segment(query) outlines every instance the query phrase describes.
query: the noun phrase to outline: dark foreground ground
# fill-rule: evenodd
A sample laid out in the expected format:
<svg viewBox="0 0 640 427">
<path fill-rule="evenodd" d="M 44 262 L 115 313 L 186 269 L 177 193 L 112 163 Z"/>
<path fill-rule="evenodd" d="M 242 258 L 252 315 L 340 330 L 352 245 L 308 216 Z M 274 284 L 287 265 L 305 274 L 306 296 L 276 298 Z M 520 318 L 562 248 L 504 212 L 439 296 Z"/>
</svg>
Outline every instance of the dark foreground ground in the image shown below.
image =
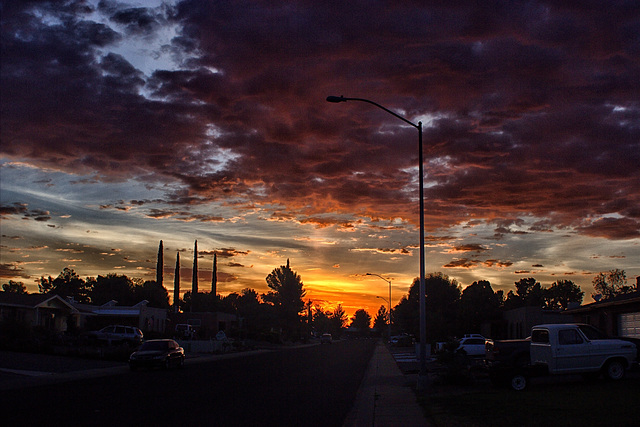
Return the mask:
<svg viewBox="0 0 640 427">
<path fill-rule="evenodd" d="M 491 385 L 486 371 L 477 365 L 469 370 L 449 371 L 444 367 L 432 362 L 429 366 L 433 382 L 429 391 L 424 393 L 417 393 L 419 402 L 429 422 L 436 427 L 464 426 L 469 427 L 546 426 L 640 426 L 640 369 L 636 368 L 628 372 L 625 378 L 619 381 L 607 381 L 600 379 L 586 381 L 579 375 L 541 377 L 532 379 L 528 390 L 517 392 L 504 388 L 497 388 Z M 404 355 L 414 353 L 412 348 L 390 348 L 395 356 L 399 366 L 407 378 L 417 378 L 418 366 L 417 361 Z"/>
<path fill-rule="evenodd" d="M 358 341 L 341 341 L 330 344 L 267 352 L 227 359 L 188 364 L 183 369 L 130 372 L 123 369 L 113 375 L 97 378 L 86 378 L 58 383 L 32 386 L 0 392 L 3 425 L 20 426 L 47 425 L 121 425 L 151 425 L 290 426 L 340 426 L 352 405 L 374 348 L 375 340 Z"/>
</svg>

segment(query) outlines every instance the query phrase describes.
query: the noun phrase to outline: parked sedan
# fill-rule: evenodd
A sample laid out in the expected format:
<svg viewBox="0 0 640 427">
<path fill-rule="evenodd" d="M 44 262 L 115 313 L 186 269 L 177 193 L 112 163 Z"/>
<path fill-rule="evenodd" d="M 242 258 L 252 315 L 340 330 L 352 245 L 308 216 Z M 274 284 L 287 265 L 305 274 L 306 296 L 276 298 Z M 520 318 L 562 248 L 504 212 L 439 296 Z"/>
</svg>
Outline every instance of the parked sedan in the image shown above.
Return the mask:
<svg viewBox="0 0 640 427">
<path fill-rule="evenodd" d="M 485 338 L 469 337 L 460 339 L 459 344 L 456 350 L 458 352 L 463 352 L 467 355 L 471 357 L 485 357 Z"/>
<path fill-rule="evenodd" d="M 101 329 L 98 331 L 93 331 L 86 334 L 88 339 L 91 341 L 103 342 L 109 345 L 115 345 L 125 343 L 131 346 L 137 346 L 143 341 L 143 333 L 139 328 L 130 326 L 120 325 L 111 325 Z"/>
<path fill-rule="evenodd" d="M 137 351 L 131 354 L 129 361 L 130 370 L 135 370 L 141 367 L 159 367 L 167 369 L 171 367 L 181 367 L 184 363 L 185 356 L 183 348 L 175 341 L 171 339 L 160 339 L 156 340 L 150 340 L 143 343 Z"/>
</svg>

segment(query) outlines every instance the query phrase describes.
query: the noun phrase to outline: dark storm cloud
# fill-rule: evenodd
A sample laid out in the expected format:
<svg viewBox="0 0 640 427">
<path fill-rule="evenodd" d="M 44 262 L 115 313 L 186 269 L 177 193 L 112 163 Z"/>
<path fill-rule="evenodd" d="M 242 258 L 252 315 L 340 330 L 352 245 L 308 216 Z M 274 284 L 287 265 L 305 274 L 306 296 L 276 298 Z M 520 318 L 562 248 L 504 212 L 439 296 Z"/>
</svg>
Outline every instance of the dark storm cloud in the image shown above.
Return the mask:
<svg viewBox="0 0 640 427">
<path fill-rule="evenodd" d="M 23 268 L 16 263 L 0 263 L 0 277 L 5 278 L 13 278 L 15 277 L 30 278 L 31 276 L 25 273 Z"/>
<path fill-rule="evenodd" d="M 488 250 L 490 249 L 484 246 L 483 245 L 470 243 L 471 244 L 467 244 L 457 245 L 452 248 L 450 252 L 483 252 Z"/>
<path fill-rule="evenodd" d="M 226 258 L 232 258 L 236 256 L 242 256 L 247 255 L 252 251 L 243 251 L 233 248 L 223 248 L 209 251 L 199 251 L 200 254 L 207 255 L 211 255 L 215 254 L 219 257 Z"/>
<path fill-rule="evenodd" d="M 23 219 L 32 219 L 39 222 L 45 222 L 51 219 L 50 213 L 47 211 L 36 209 L 29 210 L 27 204 L 16 202 L 9 206 L 0 206 L 0 217 L 8 217 L 12 215 L 21 215 Z"/>
<path fill-rule="evenodd" d="M 585 234 L 596 237 L 603 237 L 619 239 L 630 239 L 640 237 L 640 222 L 629 218 L 610 218 L 608 217 L 597 220 L 591 224 L 579 227 L 579 230 Z"/>
<path fill-rule="evenodd" d="M 143 175 L 149 180 L 178 180 L 184 187 L 167 192 L 168 202 L 187 205 L 223 200 L 278 204 L 304 221 L 323 227 L 332 223 L 318 214 L 359 212 L 371 218 L 405 218 L 415 222 L 416 132 L 379 110 L 357 103 L 326 104 L 326 95 L 360 96 L 375 100 L 415 121 L 425 120 L 427 227 L 434 228 L 485 218 L 513 218 L 496 224 L 496 236 L 574 226 L 582 233 L 616 239 L 637 237 L 640 197 L 640 3 L 620 0 L 569 3 L 504 1 L 479 2 L 404 2 L 397 4 L 362 2 L 294 2 L 183 1 L 175 8 L 132 8 L 102 1 L 98 9 L 108 17 L 107 23 L 92 22 L 85 3 L 7 2 L 3 14 L 2 154 L 60 170 L 93 174 L 100 180 L 120 180 Z M 169 24 L 180 24 L 181 32 L 162 50 L 171 52 L 178 67 L 157 70 L 148 76 L 109 47 L 139 35 L 153 39 L 155 32 Z M 156 209 L 147 215 L 204 221 L 218 218 L 196 218 L 187 212 Z M 521 218 L 532 215 L 544 219 L 526 231 Z M 585 226 L 586 218 L 605 218 Z"/>
</svg>

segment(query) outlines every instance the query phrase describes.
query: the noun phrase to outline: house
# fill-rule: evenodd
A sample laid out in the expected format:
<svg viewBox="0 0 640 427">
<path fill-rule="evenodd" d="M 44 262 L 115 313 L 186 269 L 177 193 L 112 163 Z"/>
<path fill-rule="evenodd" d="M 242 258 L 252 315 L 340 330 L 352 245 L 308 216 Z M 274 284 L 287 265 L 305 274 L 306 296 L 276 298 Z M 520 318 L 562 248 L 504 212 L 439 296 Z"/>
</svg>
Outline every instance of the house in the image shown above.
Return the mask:
<svg viewBox="0 0 640 427">
<path fill-rule="evenodd" d="M 500 319 L 484 322 L 481 326 L 481 332 L 483 336 L 495 339 L 522 339 L 526 338 L 530 335 L 532 327 L 536 325 L 544 324 L 565 323 L 569 321 L 564 311 L 552 310 L 545 309 L 533 306 L 526 306 L 505 311 Z"/>
<path fill-rule="evenodd" d="M 238 326 L 238 319 L 236 315 L 222 312 L 191 312 L 177 313 L 173 312 L 169 314 L 170 318 L 168 324 L 167 333 L 175 334 L 175 327 L 179 324 L 186 324 L 190 325 L 195 329 L 197 338 L 202 339 L 209 339 L 215 337 L 219 331 L 229 331 L 230 328 Z"/>
<path fill-rule="evenodd" d="M 54 332 L 66 332 L 74 320 L 74 316 L 78 314 L 78 310 L 74 306 L 57 295 L 45 294 L 20 294 L 12 292 L 0 292 L 0 319 L 3 321 L 10 321 L 24 323 L 32 327 L 39 327 Z"/>
<path fill-rule="evenodd" d="M 523 307 L 509 310 L 504 313 L 504 319 L 506 323 L 507 331 L 507 338 L 512 339 L 522 339 L 529 336 L 533 327 L 542 324 L 564 323 L 568 319 L 559 311 L 542 309 L 538 307 Z"/>
<path fill-rule="evenodd" d="M 640 291 L 636 291 L 630 293 L 619 295 L 608 299 L 602 300 L 571 309 L 567 310 L 566 313 L 572 316 L 572 321 L 578 323 L 584 323 L 589 324 L 601 330 L 611 336 L 617 336 L 635 338 L 640 339 Z"/>
<path fill-rule="evenodd" d="M 113 300 L 99 306 L 87 304 L 81 304 L 76 302 L 71 299 L 69 302 L 77 311 L 76 318 L 76 326 L 80 329 L 96 330 L 106 326 L 114 324 L 134 326 L 146 333 L 153 332 L 164 334 L 167 322 L 167 309 L 156 308 L 148 306 L 148 301 L 144 300 L 132 306 L 121 306 L 117 305 L 117 301 Z"/>
</svg>

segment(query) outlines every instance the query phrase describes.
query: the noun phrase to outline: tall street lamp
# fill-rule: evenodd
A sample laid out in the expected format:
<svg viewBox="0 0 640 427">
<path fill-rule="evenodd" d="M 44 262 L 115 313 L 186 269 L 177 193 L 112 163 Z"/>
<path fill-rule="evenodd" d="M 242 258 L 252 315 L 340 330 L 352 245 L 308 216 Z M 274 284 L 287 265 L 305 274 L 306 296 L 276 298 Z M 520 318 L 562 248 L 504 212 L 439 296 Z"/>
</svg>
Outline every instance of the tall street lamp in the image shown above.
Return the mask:
<svg viewBox="0 0 640 427">
<path fill-rule="evenodd" d="M 388 304 L 388 337 L 390 341 L 391 335 L 391 280 L 387 279 L 380 275 L 375 273 L 366 273 L 367 276 L 376 276 L 387 282 L 389 286 L 389 298 L 387 302 Z M 386 299 L 382 297 L 378 296 L 376 297 L 386 301 Z"/>
<path fill-rule="evenodd" d="M 342 96 L 327 96 L 326 101 L 333 103 L 338 103 L 350 101 L 358 101 L 371 104 L 383 110 L 413 127 L 417 129 L 419 137 L 418 143 L 419 179 L 419 195 L 420 249 L 420 285 L 419 306 L 420 328 L 420 354 L 419 356 L 420 364 L 418 384 L 418 389 L 424 389 L 427 385 L 428 379 L 426 365 L 426 297 L 425 274 L 424 213 L 424 197 L 423 180 L 424 182 L 423 161 L 422 122 L 420 121 L 416 124 L 377 103 L 370 100 L 359 98 L 349 98 Z"/>
</svg>

